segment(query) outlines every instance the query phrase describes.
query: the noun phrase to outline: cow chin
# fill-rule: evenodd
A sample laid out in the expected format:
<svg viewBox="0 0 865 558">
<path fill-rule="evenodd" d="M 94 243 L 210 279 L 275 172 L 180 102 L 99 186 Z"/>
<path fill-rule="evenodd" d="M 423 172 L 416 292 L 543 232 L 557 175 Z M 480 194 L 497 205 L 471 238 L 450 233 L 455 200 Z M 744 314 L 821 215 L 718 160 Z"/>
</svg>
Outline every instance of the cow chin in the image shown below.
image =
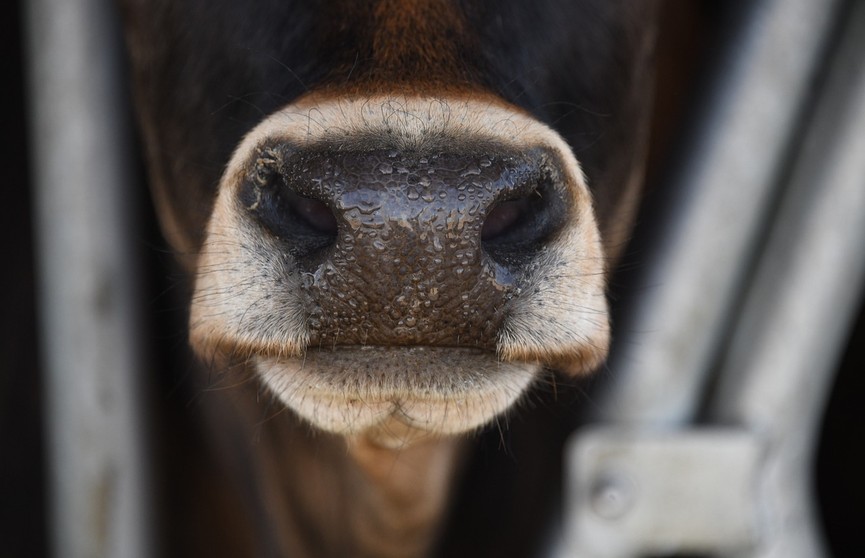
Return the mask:
<svg viewBox="0 0 865 558">
<path fill-rule="evenodd" d="M 375 99 L 303 99 L 264 120 L 242 141 L 223 177 L 199 260 L 189 328 L 194 346 L 203 356 L 219 351 L 248 358 L 260 378 L 283 403 L 318 428 L 346 435 L 369 433 L 391 446 L 428 435 L 448 435 L 470 431 L 490 422 L 520 399 L 544 366 L 576 375 L 596 368 L 606 355 L 609 334 L 602 247 L 583 173 L 566 144 L 555 132 L 518 110 L 491 99 L 390 98 Z"/>
<path fill-rule="evenodd" d="M 285 405 L 316 427 L 345 436 L 368 435 L 384 446 L 395 446 L 432 436 L 459 434 L 479 428 L 514 405 L 529 387 L 541 368 L 539 364 L 501 362 L 494 353 L 475 349 L 439 347 L 382 347 L 363 346 L 310 350 L 301 358 L 255 358 L 255 366 L 260 377 Z"/>
</svg>

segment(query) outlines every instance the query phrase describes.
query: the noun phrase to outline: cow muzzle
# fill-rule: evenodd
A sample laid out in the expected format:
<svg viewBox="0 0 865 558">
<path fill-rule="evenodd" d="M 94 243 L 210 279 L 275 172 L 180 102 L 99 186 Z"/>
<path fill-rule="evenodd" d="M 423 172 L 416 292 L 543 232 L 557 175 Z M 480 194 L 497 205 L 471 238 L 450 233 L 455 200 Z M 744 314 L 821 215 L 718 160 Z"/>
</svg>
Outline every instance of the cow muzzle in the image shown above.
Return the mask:
<svg viewBox="0 0 865 558">
<path fill-rule="evenodd" d="M 514 404 L 545 366 L 575 374 L 593 369 L 605 356 L 609 331 L 604 289 L 603 255 L 586 184 L 575 158 L 558 135 L 522 112 L 494 100 L 393 97 L 352 99 L 307 97 L 268 117 L 243 140 L 223 177 L 199 261 L 191 317 L 192 341 L 201 354 L 243 358 L 282 401 L 316 426 L 339 433 L 377 432 L 380 439 L 398 444 L 419 434 L 451 434 L 478 428 Z"/>
</svg>

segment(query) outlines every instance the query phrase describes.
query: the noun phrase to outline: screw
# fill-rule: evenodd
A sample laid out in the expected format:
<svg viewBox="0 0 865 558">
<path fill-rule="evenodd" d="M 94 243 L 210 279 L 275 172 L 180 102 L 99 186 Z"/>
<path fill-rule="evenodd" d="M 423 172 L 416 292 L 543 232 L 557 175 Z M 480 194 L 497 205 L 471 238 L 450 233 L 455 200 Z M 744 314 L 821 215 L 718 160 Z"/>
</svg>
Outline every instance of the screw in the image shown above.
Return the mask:
<svg viewBox="0 0 865 558">
<path fill-rule="evenodd" d="M 636 497 L 636 487 L 631 478 L 624 474 L 607 472 L 598 476 L 592 486 L 590 494 L 590 504 L 593 511 L 600 517 L 607 520 L 613 520 L 622 517 L 633 507 Z"/>
</svg>

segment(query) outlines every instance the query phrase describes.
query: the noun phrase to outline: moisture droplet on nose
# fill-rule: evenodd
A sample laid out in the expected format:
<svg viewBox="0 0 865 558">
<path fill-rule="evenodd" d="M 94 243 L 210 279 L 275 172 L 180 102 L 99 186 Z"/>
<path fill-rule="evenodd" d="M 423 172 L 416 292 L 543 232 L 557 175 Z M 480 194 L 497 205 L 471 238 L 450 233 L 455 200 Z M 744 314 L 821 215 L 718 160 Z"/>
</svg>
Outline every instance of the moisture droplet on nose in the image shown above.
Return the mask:
<svg viewBox="0 0 865 558">
<path fill-rule="evenodd" d="M 474 165 L 470 165 L 461 173 L 461 177 L 464 177 L 474 175 L 479 175 L 480 173 L 480 169 L 478 166 Z"/>
</svg>

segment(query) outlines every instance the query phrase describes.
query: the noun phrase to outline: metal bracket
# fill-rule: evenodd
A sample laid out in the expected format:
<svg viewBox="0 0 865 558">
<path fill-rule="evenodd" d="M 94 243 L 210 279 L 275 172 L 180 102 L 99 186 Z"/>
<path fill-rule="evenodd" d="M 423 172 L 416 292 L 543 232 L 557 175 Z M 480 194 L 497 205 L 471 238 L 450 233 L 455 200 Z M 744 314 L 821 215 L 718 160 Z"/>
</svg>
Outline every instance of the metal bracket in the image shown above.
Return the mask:
<svg viewBox="0 0 865 558">
<path fill-rule="evenodd" d="M 594 427 L 581 432 L 570 448 L 570 485 L 567 491 L 566 555 L 583 558 L 610 558 L 687 553 L 723 553 L 727 555 L 747 552 L 758 545 L 761 506 L 755 502 L 764 448 L 755 435 L 739 430 L 710 428 L 677 432 L 647 432 L 615 427 Z"/>
</svg>

